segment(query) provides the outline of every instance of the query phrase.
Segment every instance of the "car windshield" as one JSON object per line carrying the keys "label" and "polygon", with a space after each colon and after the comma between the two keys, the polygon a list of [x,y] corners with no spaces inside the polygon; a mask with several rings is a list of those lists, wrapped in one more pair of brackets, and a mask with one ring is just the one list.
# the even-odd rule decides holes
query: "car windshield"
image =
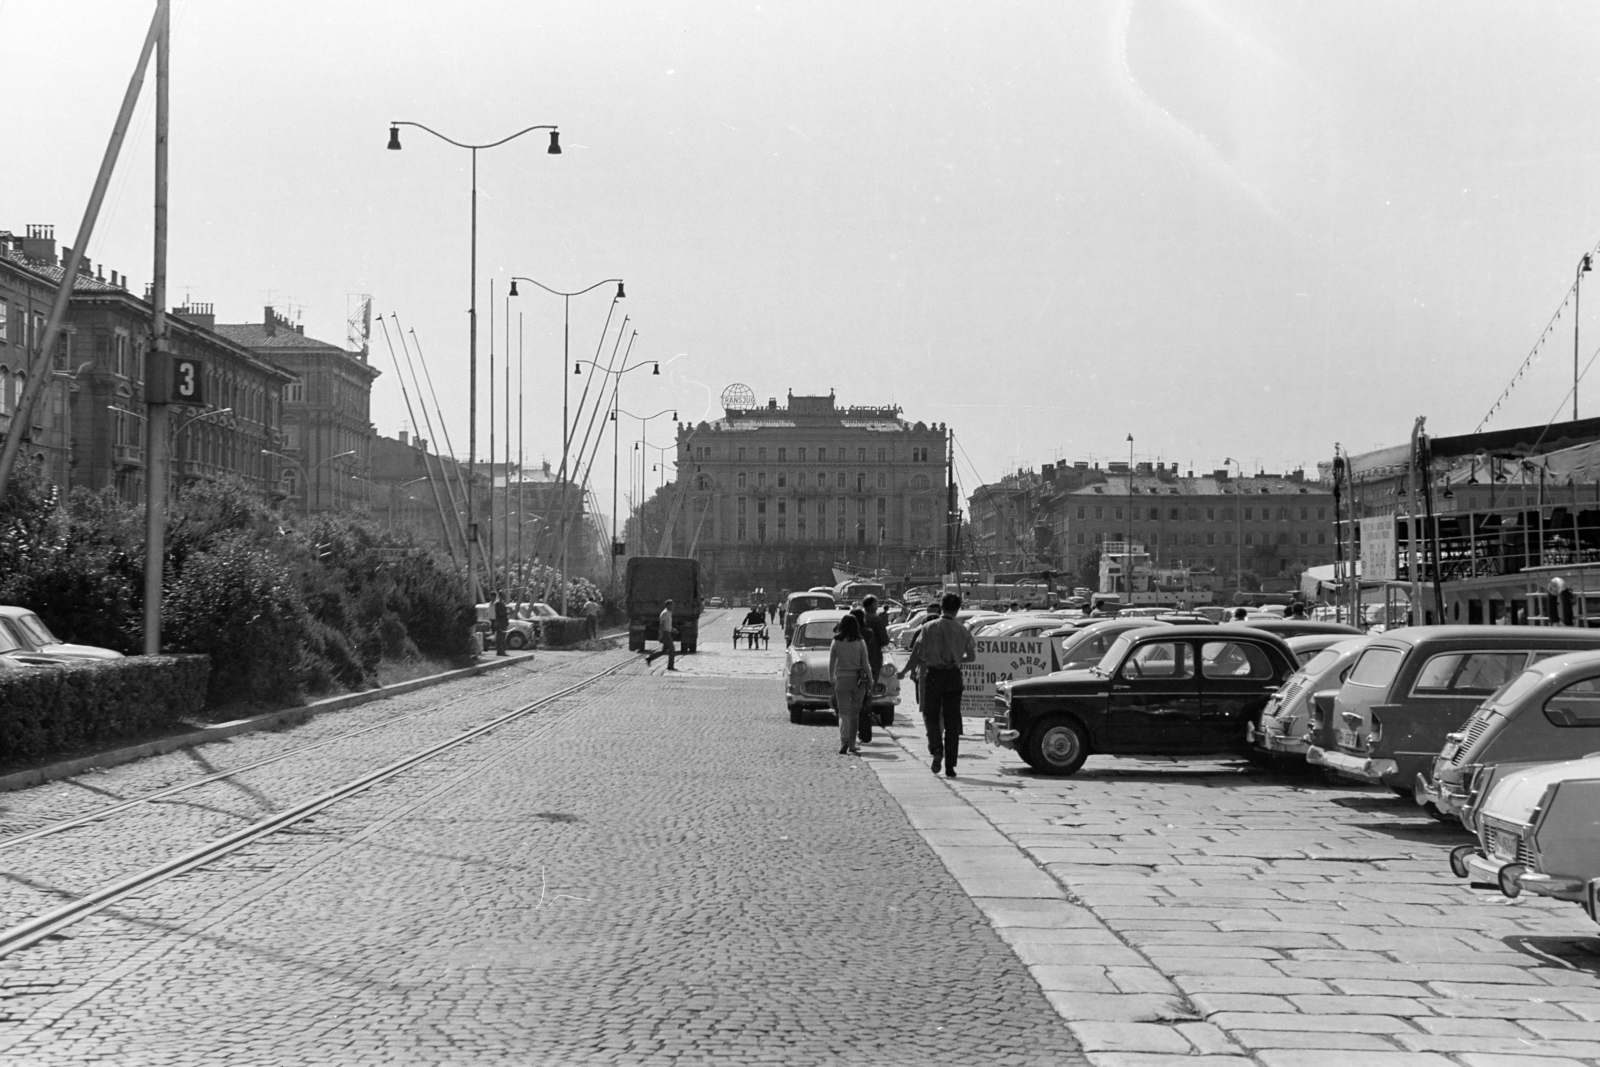
{"label": "car windshield", "polygon": [[9,620],[0,619],[0,653],[20,650],[24,648],[16,634],[8,626]]}
{"label": "car windshield", "polygon": [[836,622],[832,619],[810,621],[798,628],[794,636],[793,645],[798,648],[827,648],[831,643]]}
{"label": "car windshield", "polygon": [[1134,642],[1134,636],[1138,631],[1134,630],[1126,633],[1117,639],[1106,652],[1096,665],[1095,669],[1108,676],[1112,674]]}
{"label": "car windshield", "polygon": [[1342,653],[1337,650],[1337,646],[1332,646],[1315,652],[1310,658],[1304,661],[1302,667],[1298,673],[1307,677],[1315,677],[1326,670],[1341,658]]}
{"label": "car windshield", "polygon": [[39,618],[30,612],[19,616],[15,620],[25,635],[36,643],[42,645],[59,643]]}
{"label": "car windshield", "polygon": [[832,597],[822,597],[818,596],[802,597],[792,597],[787,612],[796,616],[807,611],[831,608],[834,602]]}

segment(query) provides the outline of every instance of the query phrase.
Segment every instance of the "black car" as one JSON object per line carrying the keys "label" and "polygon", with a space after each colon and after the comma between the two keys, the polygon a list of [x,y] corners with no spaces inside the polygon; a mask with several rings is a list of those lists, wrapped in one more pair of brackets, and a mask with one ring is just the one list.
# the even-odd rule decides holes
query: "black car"
{"label": "black car", "polygon": [[998,684],[995,715],[986,721],[985,736],[991,743],[1015,749],[1032,768],[1046,774],[1067,775],[1076,771],[1089,754],[1168,755],[1249,754],[1248,730],[1273,694],[1296,669],[1296,659],[1282,639],[1257,627],[1196,625],[1142,627],[1119,636],[1096,666]]}

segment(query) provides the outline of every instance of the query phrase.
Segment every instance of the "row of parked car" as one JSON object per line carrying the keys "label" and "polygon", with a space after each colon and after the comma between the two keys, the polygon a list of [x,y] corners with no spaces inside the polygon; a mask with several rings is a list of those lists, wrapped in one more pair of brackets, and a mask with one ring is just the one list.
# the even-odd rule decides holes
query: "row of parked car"
{"label": "row of parked car", "polygon": [[0,671],[25,670],[37,667],[84,661],[123,658],[121,652],[99,647],[60,642],[35,612],[23,607],[0,605]]}
{"label": "row of parked car", "polygon": [[1600,922],[1600,631],[1558,627],[1420,626],[1368,634],[1324,623],[1301,629],[1295,619],[1252,626],[1161,626],[1160,621],[1116,619],[1051,633],[1056,673],[1000,685],[985,734],[1046,774],[1071,774],[1089,754],[1241,754],[1261,763],[1308,762],[1342,777],[1390,788],[1444,820],[1459,820],[1478,840],[1453,852],[1450,865],[1457,876],[1497,885],[1512,897],[1527,890],[1579,903]]}

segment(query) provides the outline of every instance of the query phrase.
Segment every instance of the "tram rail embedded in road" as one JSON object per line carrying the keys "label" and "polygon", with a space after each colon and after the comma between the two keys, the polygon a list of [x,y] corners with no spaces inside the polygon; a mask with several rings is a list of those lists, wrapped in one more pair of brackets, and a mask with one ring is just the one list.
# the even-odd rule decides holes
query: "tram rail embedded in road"
{"label": "tram rail embedded in road", "polygon": [[[614,675],[636,662],[630,657],[577,682],[358,777],[258,821],[249,826],[106,885],[62,906],[0,931],[0,959],[27,948],[111,906],[128,895],[211,862],[302,821],[347,798],[507,724],[516,721]],[[227,775],[217,775],[182,786],[188,789]],[[117,809],[146,801],[146,797],[117,807]],[[372,726],[343,736],[367,732]],[[295,752],[307,751],[312,746],[305,746]]]}

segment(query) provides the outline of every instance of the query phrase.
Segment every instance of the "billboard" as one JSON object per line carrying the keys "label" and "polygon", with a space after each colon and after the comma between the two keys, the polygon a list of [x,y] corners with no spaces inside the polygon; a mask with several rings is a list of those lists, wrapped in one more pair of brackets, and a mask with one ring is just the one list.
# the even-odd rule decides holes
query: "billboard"
{"label": "billboard", "polygon": [[1397,575],[1397,555],[1396,518],[1392,515],[1360,519],[1360,574],[1363,580],[1394,580]]}
{"label": "billboard", "polygon": [[995,685],[1000,682],[1042,675],[1050,671],[1051,656],[1045,638],[977,637],[976,642],[976,661],[962,665],[963,686],[961,713],[965,717],[986,717],[993,714]]}

